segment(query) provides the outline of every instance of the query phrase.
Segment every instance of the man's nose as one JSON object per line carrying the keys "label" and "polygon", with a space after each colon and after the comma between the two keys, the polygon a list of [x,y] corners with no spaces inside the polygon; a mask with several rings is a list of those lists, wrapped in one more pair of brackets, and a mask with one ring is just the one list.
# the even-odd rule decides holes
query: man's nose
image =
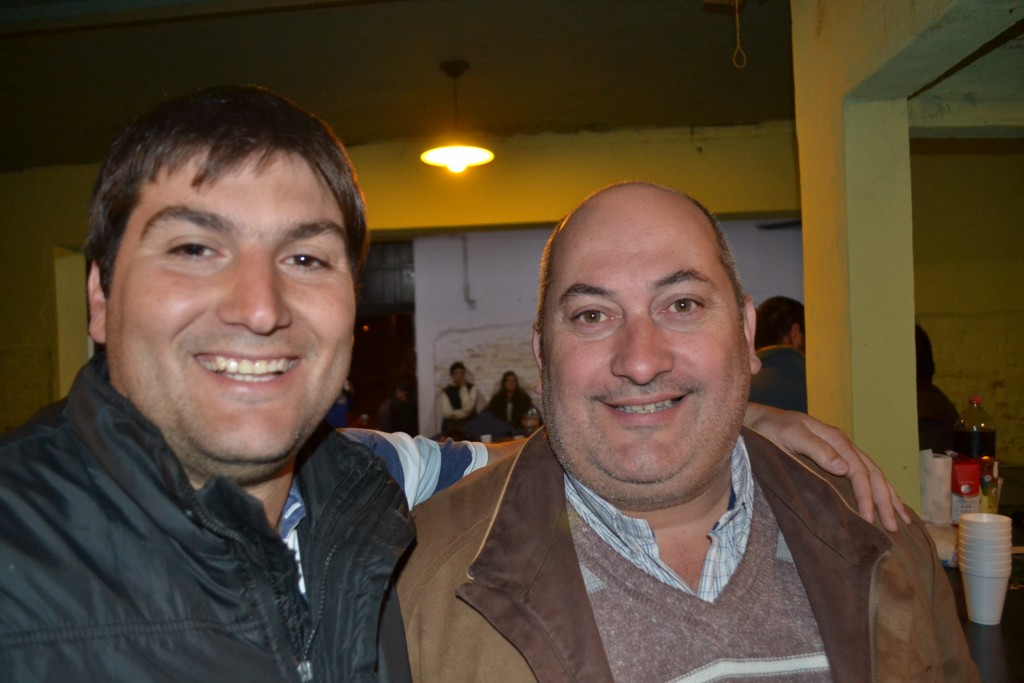
{"label": "man's nose", "polygon": [[626,378],[638,385],[644,385],[654,380],[658,375],[672,370],[674,361],[670,336],[666,331],[660,328],[646,315],[626,319],[616,338],[611,370],[614,375]]}
{"label": "man's nose", "polygon": [[291,323],[291,316],[285,290],[287,285],[272,258],[254,254],[242,254],[226,273],[225,292],[219,307],[220,317],[225,323],[244,326],[256,334],[268,334]]}

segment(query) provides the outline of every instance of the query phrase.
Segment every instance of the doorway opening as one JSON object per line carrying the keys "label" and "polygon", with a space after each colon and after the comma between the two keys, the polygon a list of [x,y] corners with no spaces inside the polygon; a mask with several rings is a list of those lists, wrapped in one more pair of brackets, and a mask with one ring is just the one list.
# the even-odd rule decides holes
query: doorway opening
{"label": "doorway opening", "polygon": [[416,411],[415,299],[413,261],[413,245],[411,241],[373,242],[370,247],[365,268],[360,281],[360,295],[355,326],[355,341],[349,380],[352,390],[349,425],[380,428],[378,413],[381,404],[391,396],[401,380],[411,382],[413,388],[408,394],[414,416]]}

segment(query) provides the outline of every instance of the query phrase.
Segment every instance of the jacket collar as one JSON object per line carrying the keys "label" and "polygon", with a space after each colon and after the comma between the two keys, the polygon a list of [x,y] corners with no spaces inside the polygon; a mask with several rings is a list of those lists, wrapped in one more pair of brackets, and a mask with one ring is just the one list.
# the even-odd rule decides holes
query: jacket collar
{"label": "jacket collar", "polygon": [[[569,529],[563,485],[563,472],[542,429],[529,440],[512,466],[483,544],[469,570],[470,582],[460,587],[456,594],[484,615],[500,633],[521,651],[540,680],[611,681],[611,675],[589,603]],[[872,668],[871,600],[875,568],[892,544],[884,533],[858,516],[824,478],[794,456],[790,456],[753,431],[743,431],[755,478],[762,487],[796,563],[823,638],[835,681],[870,681]],[[837,477],[833,483],[840,488],[846,484]]]}
{"label": "jacket collar", "polygon": [[550,448],[545,429],[541,429],[526,444],[513,465],[484,543],[469,570],[470,582],[457,589],[457,595],[487,617],[500,633],[521,651],[540,681],[585,681],[592,683],[611,681],[611,675],[583,581],[570,532],[563,485],[563,471]]}
{"label": "jacket collar", "polygon": [[[94,460],[141,509],[148,510],[159,527],[195,548],[211,551],[209,535],[202,534],[200,522],[207,521],[215,528],[235,529],[241,526],[264,542],[280,543],[280,536],[267,524],[261,504],[225,478],[216,477],[199,491],[192,487],[178,459],[164,439],[159,429],[138,411],[131,402],[110,385],[106,355],[100,352],[85,366],[76,379],[66,405],[69,423]],[[385,464],[367,449],[343,438],[322,422],[297,457],[296,474],[308,514],[308,536],[317,533],[321,520],[340,505],[354,510],[380,500],[392,515],[386,520],[402,550],[411,542],[412,533],[397,485],[390,481]]]}
{"label": "jacket collar", "polygon": [[198,495],[189,482],[177,458],[167,444],[158,428],[140,413],[131,402],[110,385],[106,355],[98,352],[79,373],[69,394],[66,406],[68,422],[88,453],[117,485],[140,509],[148,511],[156,524],[169,534],[187,541],[190,546],[212,550],[198,534],[198,525],[185,515],[199,506]]}

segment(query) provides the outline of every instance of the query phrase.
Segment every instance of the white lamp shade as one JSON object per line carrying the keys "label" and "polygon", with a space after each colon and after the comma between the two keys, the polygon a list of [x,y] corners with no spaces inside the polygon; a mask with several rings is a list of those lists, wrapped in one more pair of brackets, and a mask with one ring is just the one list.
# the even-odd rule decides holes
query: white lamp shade
{"label": "white lamp shade", "polygon": [[425,163],[438,166],[444,166],[453,172],[458,173],[464,171],[467,167],[485,164],[493,160],[494,155],[490,150],[481,147],[462,145],[451,145],[431,149],[422,153],[420,158]]}

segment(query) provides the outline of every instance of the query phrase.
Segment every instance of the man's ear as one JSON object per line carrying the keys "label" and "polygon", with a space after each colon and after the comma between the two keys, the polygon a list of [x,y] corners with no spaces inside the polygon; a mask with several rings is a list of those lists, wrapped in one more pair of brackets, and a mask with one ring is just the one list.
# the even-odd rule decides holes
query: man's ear
{"label": "man's ear", "polygon": [[784,341],[797,349],[804,350],[805,341],[802,329],[799,323],[793,323]]}
{"label": "man's ear", "polygon": [[749,296],[744,297],[743,318],[744,321],[743,330],[746,342],[747,350],[750,360],[750,371],[752,375],[757,374],[761,368],[761,362],[755,351],[754,342],[756,327],[756,310],[753,304],[753,299]]}
{"label": "man's ear", "polygon": [[100,281],[100,269],[98,263],[94,261],[91,265],[87,281],[89,311],[90,315],[89,326],[89,334],[97,344],[106,344],[106,323],[107,299],[102,289]]}
{"label": "man's ear", "polygon": [[[543,369],[543,358],[542,343],[540,333],[535,329],[532,336],[532,343],[535,361],[538,368],[539,377],[543,378],[544,374]],[[535,394],[540,395],[543,393],[542,379],[538,379],[533,388]]]}

